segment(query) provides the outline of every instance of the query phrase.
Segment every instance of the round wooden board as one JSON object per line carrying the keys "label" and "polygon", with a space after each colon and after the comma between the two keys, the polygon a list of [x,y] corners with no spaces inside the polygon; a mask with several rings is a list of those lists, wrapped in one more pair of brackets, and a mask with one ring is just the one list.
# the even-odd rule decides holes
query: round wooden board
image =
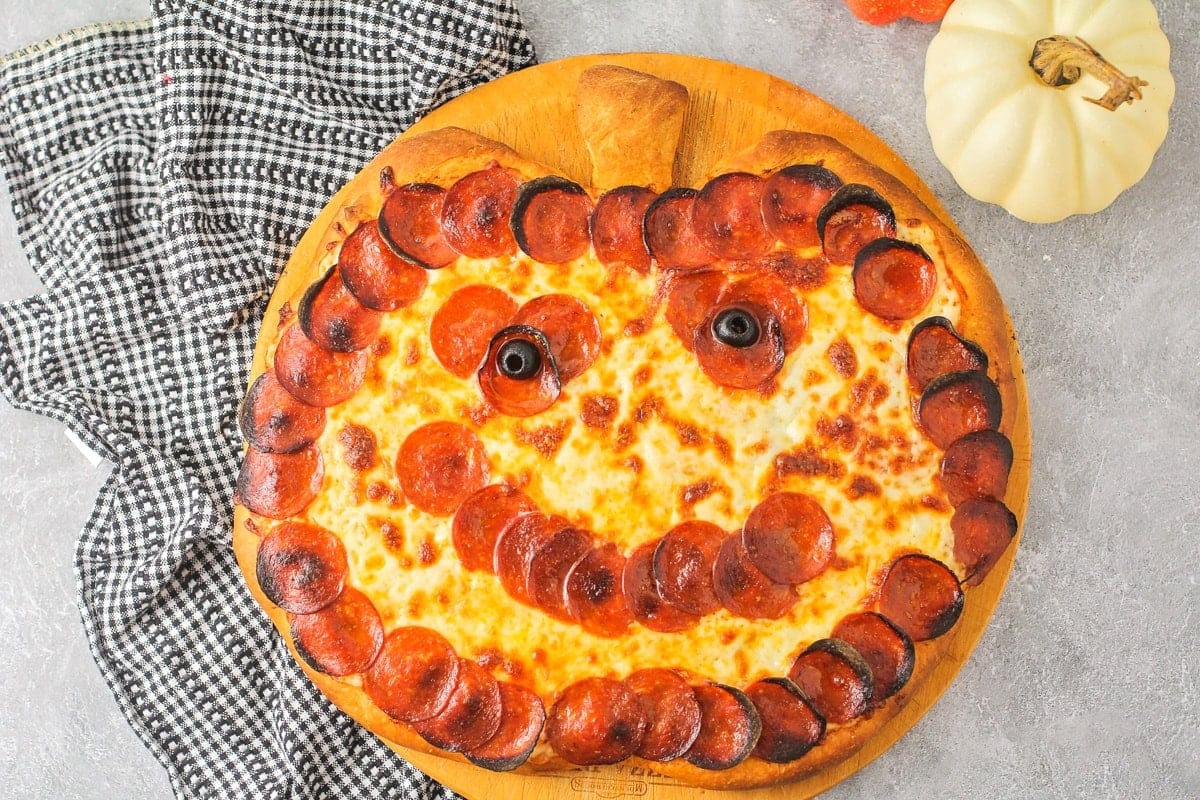
{"label": "round wooden board", "polygon": [[[806,91],[770,75],[725,62],[672,54],[609,54],[576,57],[533,67],[497,80],[447,103],[410,128],[405,136],[454,125],[496,140],[586,185],[592,167],[576,124],[575,89],[582,70],[600,63],[616,64],[676,81],[689,88],[690,98],[674,180],[677,185],[695,185],[721,157],[753,145],[767,130],[786,129],[830,134],[861,154],[871,152],[875,164],[900,179],[955,232],[959,230],[917,175],[874,135],[840,111]],[[963,616],[950,634],[946,654],[914,689],[909,702],[849,759],[797,782],[768,788],[732,791],[695,788],[639,767],[621,765],[536,774],[490,772],[471,765],[387,743],[411,764],[471,800],[506,797],[515,800],[549,800],[628,797],[667,800],[717,796],[751,800],[799,800],[812,797],[851,775],[889,748],[930,708],[955,677],[983,633],[1004,589],[1021,533],[981,586],[970,588]],[[1011,374],[996,376],[1005,400],[1004,428],[1013,442],[1015,457],[1005,502],[1021,521],[1025,516],[1030,473],[1031,434],[1026,388],[1015,336],[1006,314]],[[265,369],[266,346],[281,305],[313,277],[307,274],[323,237],[341,207],[344,188],[316,219],[285,268],[269,306],[251,372],[251,381]],[[360,172],[377,176],[382,163],[376,160]],[[283,631],[287,622],[280,612],[271,617]],[[238,546],[239,559],[253,558],[246,548]],[[244,521],[245,510],[237,507],[238,519]]]}

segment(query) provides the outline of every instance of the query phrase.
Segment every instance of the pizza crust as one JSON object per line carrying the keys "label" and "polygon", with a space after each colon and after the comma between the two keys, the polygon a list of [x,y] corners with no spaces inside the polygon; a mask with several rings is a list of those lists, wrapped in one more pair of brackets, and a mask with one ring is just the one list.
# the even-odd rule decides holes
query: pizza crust
{"label": "pizza crust", "polygon": [[[762,173],[793,163],[821,162],[846,180],[874,186],[893,204],[898,219],[917,218],[933,229],[945,263],[962,290],[964,323],[959,332],[982,345],[992,359],[990,372],[1002,392],[1005,418],[1001,427],[1023,454],[1028,452],[1023,385],[1007,313],[991,278],[940,208],[930,209],[916,194],[927,191],[905,165],[896,170],[907,178],[907,183],[877,164],[897,161],[893,153],[856,129],[845,137],[858,145],[854,151],[829,135],[781,130],[768,132],[756,145],[710,169],[712,174],[738,170]],[[358,223],[377,215],[385,197],[386,183],[430,182],[445,186],[467,173],[498,163],[516,170],[525,180],[557,173],[553,168],[527,158],[506,145],[462,128],[450,126],[397,139],[331,201],[332,222],[317,233],[316,259],[289,263],[281,277],[272,309],[294,309],[307,287],[334,263],[339,245]],[[674,164],[687,105],[687,91],[678,83],[651,78],[621,67],[602,65],[581,75],[578,117],[593,163],[592,182],[597,188],[636,183],[665,189],[680,169]],[[633,757],[626,762],[695,786],[730,789],[774,785],[818,772],[848,759],[905,707],[948,653],[953,635],[916,644],[917,659],[913,677],[901,692],[872,713],[849,724],[832,727],[820,745],[796,761],[781,766],[752,758],[726,771],[706,771],[680,760],[666,763],[649,762]],[[286,613],[265,599],[257,580],[255,562],[259,537],[250,514],[239,503],[234,510],[233,548],[251,593],[268,614],[302,668],[325,695],[351,717],[392,745],[463,763],[465,759],[429,745],[408,726],[394,722],[367,698],[358,676],[338,680],[313,670],[296,654]],[[250,382],[264,371],[289,311],[265,318]],[[576,769],[543,746],[517,773]],[[649,120],[629,115],[626,104],[631,92],[657,113]],[[1025,487],[1010,485],[1010,497],[1023,509]],[[648,141],[653,145],[640,151],[635,141]],[[828,116],[822,112],[820,126],[828,127]],[[966,588],[968,607],[974,591]],[[380,180],[381,169],[391,177]]]}

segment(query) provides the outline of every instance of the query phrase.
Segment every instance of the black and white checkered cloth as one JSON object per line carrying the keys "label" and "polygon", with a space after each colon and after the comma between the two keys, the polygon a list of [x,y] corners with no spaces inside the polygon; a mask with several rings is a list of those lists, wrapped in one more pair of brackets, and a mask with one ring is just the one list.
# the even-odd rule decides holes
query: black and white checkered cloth
{"label": "black and white checkered cloth", "polygon": [[304,677],[244,586],[230,547],[230,501],[241,452],[236,412],[268,294],[292,247],[329,197],[374,154],[422,114],[464,90],[533,61],[534,52],[510,0],[156,0],[153,21],[76,32],[0,60],[0,140],[21,239],[46,293],[0,307],[0,387],[12,405],[61,420],[115,466],[77,545],[76,565],[82,615],[96,660],[135,731],[166,767],[177,796],[189,798],[417,798],[454,796],[407,765],[327,702]]}

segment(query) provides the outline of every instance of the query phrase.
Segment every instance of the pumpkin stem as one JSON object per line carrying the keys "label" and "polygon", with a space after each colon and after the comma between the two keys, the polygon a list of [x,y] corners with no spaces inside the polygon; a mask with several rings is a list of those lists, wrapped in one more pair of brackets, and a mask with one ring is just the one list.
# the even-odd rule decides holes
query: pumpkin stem
{"label": "pumpkin stem", "polygon": [[1051,87],[1060,87],[1076,83],[1085,71],[1108,85],[1108,90],[1101,98],[1083,98],[1113,112],[1120,106],[1142,98],[1141,87],[1149,85],[1146,81],[1126,75],[1105,59],[1093,47],[1079,36],[1073,41],[1067,37],[1055,35],[1041,39],[1035,43],[1029,64],[1042,81]]}

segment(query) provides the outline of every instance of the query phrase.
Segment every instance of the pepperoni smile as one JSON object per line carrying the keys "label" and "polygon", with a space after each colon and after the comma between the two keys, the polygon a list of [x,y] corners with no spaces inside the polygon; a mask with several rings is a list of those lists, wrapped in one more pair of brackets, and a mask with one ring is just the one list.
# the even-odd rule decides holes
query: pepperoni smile
{"label": "pepperoni smile", "polygon": [[[763,678],[742,689],[715,683],[691,686],[670,671],[588,679],[565,688],[549,711],[535,694],[460,656],[439,633],[415,625],[385,630],[370,599],[346,583],[347,557],[336,534],[296,518],[320,492],[325,457],[317,446],[329,409],[354,395],[367,378],[382,317],[419,301],[437,270],[453,271],[457,258],[507,258],[519,250],[538,263],[567,271],[589,249],[611,274],[656,275],[663,317],[699,372],[727,398],[772,396],[777,377],[809,337],[809,307],[794,289],[805,284],[793,261],[795,249],[820,250],[819,262],[851,268],[852,293],[863,310],[896,329],[925,312],[939,280],[933,258],[917,244],[900,239],[892,206],[871,187],[844,183],[824,166],[799,164],[762,176],[739,172],[717,176],[699,190],[619,187],[593,200],[580,185],[552,176],[522,183],[516,172],[494,164],[445,187],[424,183],[393,187],[378,218],[362,224],[345,239],[337,264],[306,292],[295,322],[283,331],[270,368],[248,392],[239,416],[249,447],[237,483],[238,502],[269,523],[258,552],[258,580],[269,599],[287,611],[297,649],[310,667],[337,676],[362,673],[366,694],[392,718],[412,725],[428,741],[491,769],[513,769],[528,758],[543,731],[560,756],[576,764],[613,763],[634,754],[663,761],[682,756],[703,769],[728,769],[753,754],[772,763],[794,760],[820,741],[826,726],[855,719],[901,689],[912,672],[912,642],[941,636],[956,623],[963,603],[960,581],[949,567],[926,555],[904,554],[882,569],[873,609],[845,617],[831,639],[815,642],[796,657],[787,674]],[[496,477],[504,472],[470,425],[437,420],[407,433],[392,465],[405,499],[421,512],[447,519],[457,557],[471,571],[489,573],[519,602],[602,637],[622,637],[634,624],[659,632],[686,630],[718,612],[756,620],[792,614],[802,587],[836,565],[838,533],[826,510],[811,495],[775,485],[732,532],[699,518],[654,533],[627,553]],[[440,368],[477,390],[483,416],[534,418],[559,403],[606,352],[600,310],[568,294],[537,294],[522,302],[503,289],[479,283],[455,289],[430,317],[429,346]],[[953,507],[954,550],[972,583],[982,579],[1016,533],[1015,519],[1001,501],[1012,464],[1012,445],[998,431],[1002,407],[984,352],[938,316],[913,327],[906,356],[915,421],[943,455],[941,478]],[[613,413],[597,414],[588,427],[611,426]],[[834,361],[854,373],[852,348]]]}

